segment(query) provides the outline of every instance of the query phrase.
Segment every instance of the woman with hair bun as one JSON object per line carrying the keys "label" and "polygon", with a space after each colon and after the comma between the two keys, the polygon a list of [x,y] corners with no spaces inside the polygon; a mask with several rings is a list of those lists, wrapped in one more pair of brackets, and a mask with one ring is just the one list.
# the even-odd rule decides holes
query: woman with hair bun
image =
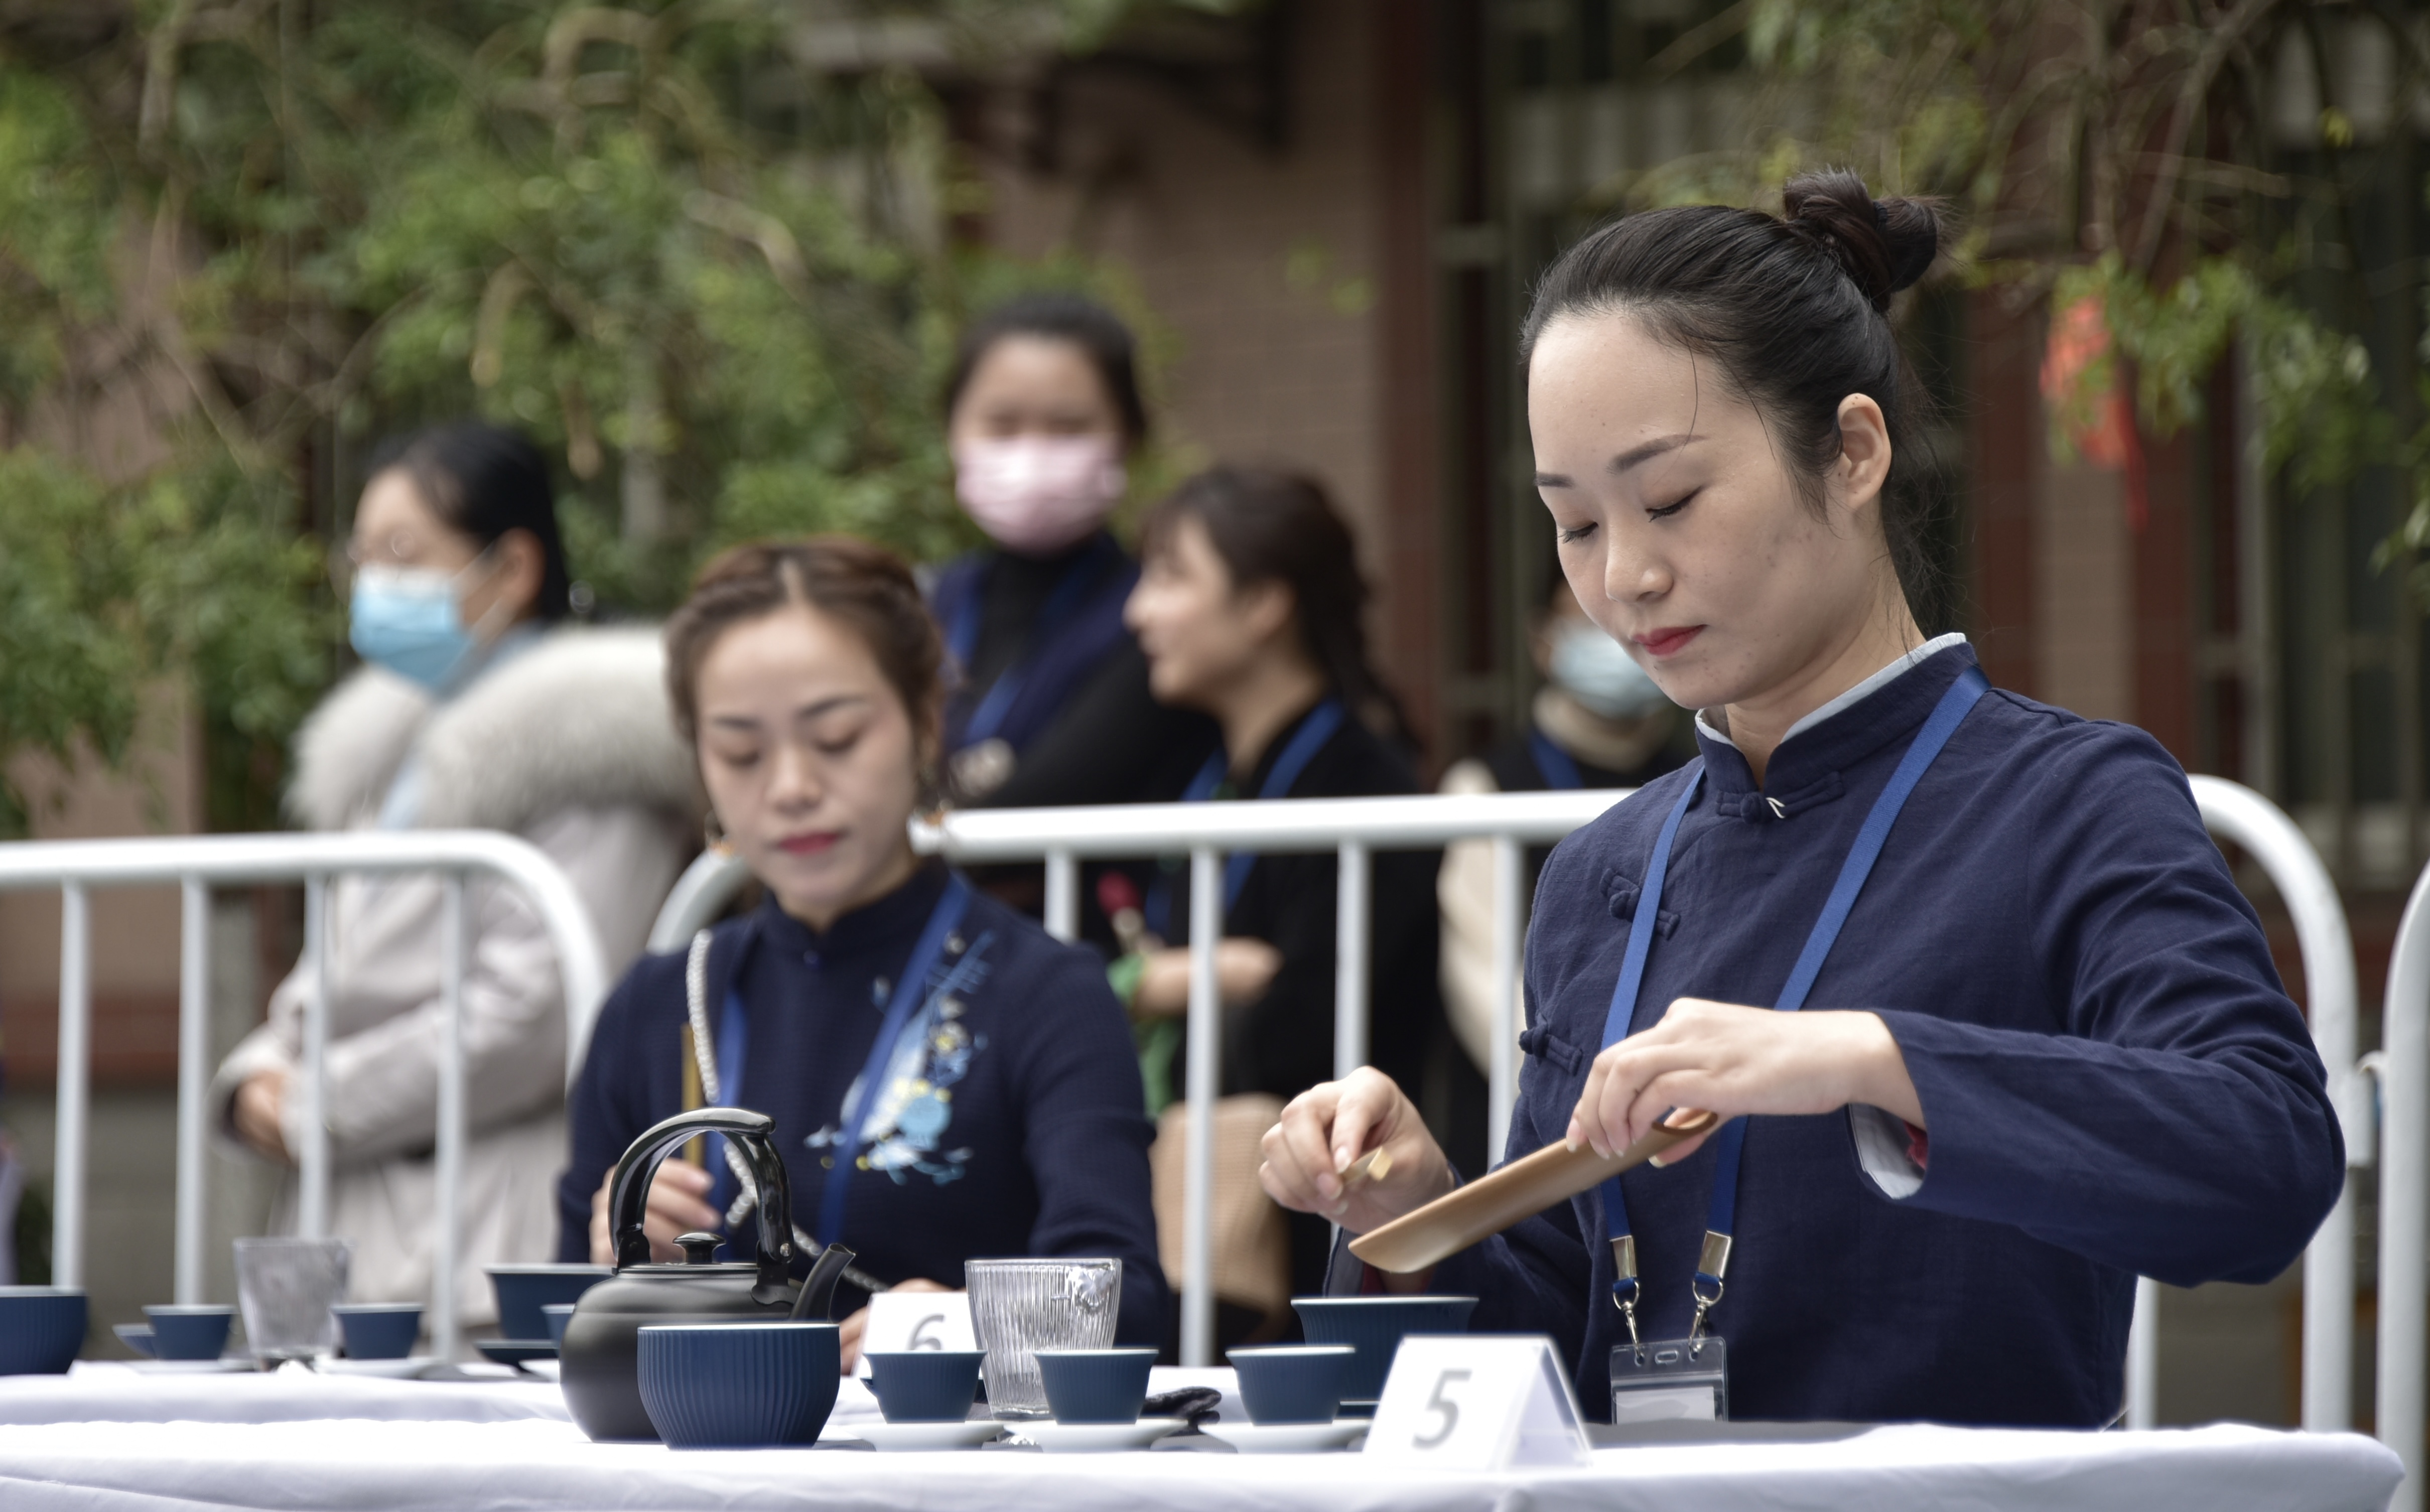
{"label": "woman with hair bun", "polygon": [[[1932,266],[1943,230],[1930,202],[1873,199],[1852,173],[1793,179],[1782,217],[1710,206],[1638,214],[1591,232],[1545,274],[1522,334],[1538,483],[1578,602],[1696,722],[1701,755],[1564,841],[1544,867],[1527,955],[1525,1058],[1508,1155],[1557,1141],[1613,1152],[1679,1109],[1721,1114],[1713,1131],[1414,1276],[1373,1273],[1342,1255],[1336,1287],[1475,1292],[1477,1329],[1551,1333],[1597,1414],[2098,1426],[2119,1413],[2135,1280],[2264,1282],[2295,1259],[2341,1190],[2342,1141],[2301,1015],[2283,991],[2258,922],[2205,834],[2182,771],[2149,736],[1988,688],[1962,636],[1924,637],[1936,592],[1922,541],[1937,507],[1918,421],[1922,397],[1886,318],[1892,297]],[[1443,1193],[1457,1180],[1398,1087],[1369,1071],[1303,1094],[1266,1140],[1265,1182],[1279,1201],[1364,1233]],[[1389,1176],[1346,1193],[1337,1172],[1372,1146],[1393,1152]]]}
{"label": "woman with hair bun", "polygon": [[[631,1141],[655,1123],[702,1103],[756,1109],[774,1119],[805,1266],[822,1246],[841,1240],[857,1253],[857,1276],[901,1289],[958,1289],[967,1258],[1107,1255],[1124,1261],[1118,1338],[1153,1344],[1162,1338],[1168,1297],[1156,1251],[1140,1083],[1127,1026],[1094,954],[1062,942],[909,846],[907,821],[934,789],[940,746],[942,646],[907,565],[883,550],[844,537],[739,547],[711,561],[666,628],[666,687],[719,825],[766,892],[756,911],[700,933],[688,952],[641,960],[604,1005],[572,1103],[572,1159],[559,1184],[560,1259],[611,1261],[606,1182]],[[670,1159],[653,1183],[646,1224],[655,1252],[673,1259],[677,1234],[724,1230],[739,1253],[754,1247],[749,1196],[714,1137],[706,1167]],[[856,1357],[864,1311],[845,1321],[845,1366]]]}

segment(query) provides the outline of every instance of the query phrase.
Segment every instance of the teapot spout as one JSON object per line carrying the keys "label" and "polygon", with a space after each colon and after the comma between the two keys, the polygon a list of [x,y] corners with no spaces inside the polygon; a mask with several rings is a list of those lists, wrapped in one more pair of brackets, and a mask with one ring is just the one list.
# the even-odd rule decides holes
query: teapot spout
{"label": "teapot spout", "polygon": [[835,1292],[845,1271],[857,1256],[855,1252],[839,1244],[832,1244],[823,1251],[802,1286],[791,1316],[794,1321],[834,1321],[832,1315]]}

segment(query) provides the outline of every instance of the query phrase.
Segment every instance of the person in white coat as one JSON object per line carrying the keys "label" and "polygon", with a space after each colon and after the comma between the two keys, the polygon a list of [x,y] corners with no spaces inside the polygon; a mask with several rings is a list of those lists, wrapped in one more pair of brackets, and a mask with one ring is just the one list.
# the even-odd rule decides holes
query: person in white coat
{"label": "person in white coat", "polygon": [[[639,954],[661,901],[698,841],[701,805],[690,756],[672,729],[656,630],[565,628],[570,585],[544,461],[529,441],[512,431],[465,422],[408,437],[375,457],[350,543],[352,640],[367,664],[330,694],[300,732],[289,809],[312,829],[491,828],[536,844],[572,879],[615,972]],[[442,1042],[441,940],[443,886],[435,876],[341,879],[331,888],[326,952],[328,1030],[323,1112],[333,1164],[328,1232],[354,1242],[350,1293],[356,1301],[427,1301],[434,1269],[436,1102]],[[567,1034],[558,960],[539,917],[511,887],[476,880],[470,885],[464,1003],[468,1118],[457,1316],[474,1332],[496,1316],[484,1265],[550,1259],[556,1243],[552,1184],[563,1155]],[[299,1079],[307,972],[302,962],[272,995],[266,1022],[220,1066],[211,1100],[220,1132],[250,1153],[291,1167],[306,1135]],[[273,1232],[292,1229],[296,1191],[291,1175],[273,1217]]]}

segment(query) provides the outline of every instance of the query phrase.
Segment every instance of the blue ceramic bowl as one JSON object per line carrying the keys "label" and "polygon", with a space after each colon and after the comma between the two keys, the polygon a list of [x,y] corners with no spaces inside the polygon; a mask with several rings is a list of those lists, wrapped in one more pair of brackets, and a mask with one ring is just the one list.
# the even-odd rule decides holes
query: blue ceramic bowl
{"label": "blue ceramic bowl", "polygon": [[574,1310],[574,1304],[546,1304],[541,1309],[546,1321],[548,1336],[554,1345],[561,1352],[565,1331]]}
{"label": "blue ceramic bowl", "polygon": [[1357,1359],[1354,1346],[1303,1344],[1233,1349],[1227,1357],[1237,1372],[1240,1393],[1253,1424],[1320,1423],[1335,1421]]}
{"label": "blue ceramic bowl", "polygon": [[1362,1296],[1337,1298],[1294,1298],[1291,1304],[1300,1317],[1307,1341],[1313,1344],[1346,1344],[1356,1347],[1358,1355],[1344,1384],[1344,1402],[1371,1402],[1378,1399],[1402,1337],[1410,1334],[1456,1334],[1467,1332],[1468,1318],[1477,1303],[1474,1297],[1420,1296]]}
{"label": "blue ceramic bowl", "polygon": [[423,1306],[418,1304],[340,1304],[331,1308],[340,1324],[346,1356],[353,1359],[400,1359],[409,1357],[420,1334]]}
{"label": "blue ceramic bowl", "polygon": [[867,1354],[872,1368],[871,1387],[889,1422],[960,1421],[967,1417],[976,1398],[979,1369],[986,1353],[917,1350],[903,1352],[877,1352]]}
{"label": "blue ceramic bowl", "polygon": [[0,1374],[51,1374],[66,1372],[83,1344],[88,1327],[87,1295],[81,1289],[42,1287],[0,1287]]}
{"label": "blue ceramic bowl", "polygon": [[1056,1421],[1064,1423],[1133,1423],[1139,1419],[1157,1350],[1117,1348],[1098,1350],[1040,1350],[1037,1356],[1049,1406]]}
{"label": "blue ceramic bowl", "polygon": [[499,1336],[503,1340],[536,1343],[551,1338],[541,1307],[550,1304],[574,1304],[586,1289],[614,1273],[611,1267],[582,1264],[504,1264],[487,1267],[497,1302]]}
{"label": "blue ceramic bowl", "polygon": [[638,1350],[639,1384],[643,1406],[663,1441],[673,1449],[746,1449],[814,1443],[834,1406],[840,1387],[840,1327],[824,1323],[772,1321],[701,1325],[657,1325],[640,1329]]}
{"label": "blue ceramic bowl", "polygon": [[152,1327],[155,1356],[160,1360],[195,1361],[218,1359],[224,1352],[236,1308],[218,1304],[193,1304],[190,1305],[148,1305],[142,1308]]}

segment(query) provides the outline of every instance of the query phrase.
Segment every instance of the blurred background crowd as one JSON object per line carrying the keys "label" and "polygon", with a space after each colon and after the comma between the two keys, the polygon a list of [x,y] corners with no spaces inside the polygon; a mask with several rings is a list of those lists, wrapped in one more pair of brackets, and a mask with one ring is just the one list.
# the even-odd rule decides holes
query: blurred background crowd
{"label": "blurred background crowd", "polygon": [[[1332,794],[1628,785],[1681,758],[1686,722],[1568,601],[1532,489],[1511,335],[1532,279],[1575,234],[1611,213],[1682,201],[1759,202],[1794,167],[1848,163],[1879,192],[1945,195],[1965,227],[1950,270],[1901,298],[1894,318],[1944,407],[1934,447],[1956,502],[1938,533],[1951,594],[1922,628],[1967,630],[1994,683],[2152,731],[2188,768],[2245,781],[2296,814],[2346,893],[2369,1014],[2403,891],[2430,850],[2422,546],[2430,542],[2429,13],[2410,0],[727,0],[724,5],[369,0],[0,1],[0,819],[18,836],[483,823],[524,834],[567,866],[621,968],[702,835],[703,803],[661,691],[656,627],[716,553],[751,540],[848,532],[917,562],[957,676],[943,723],[942,795],[964,806],[1168,800],[1273,781],[1311,707],[1339,711],[1278,791]],[[177,935],[173,896],[98,897],[92,1289],[105,1318],[167,1294]],[[1375,922],[1377,1044],[1463,1162],[1482,1155],[1489,857],[1383,856]],[[404,884],[363,895],[336,970],[338,1149],[382,1223],[416,1230],[426,1160],[430,895]],[[213,999],[227,1140],[212,1170],[216,1238],[263,1231],[278,1205],[300,901],[272,889],[217,897]],[[482,1256],[556,1251],[553,983],[525,918],[484,916],[479,990],[502,1029],[475,1088]],[[1223,984],[1242,1017],[1229,1092],[1280,1097],[1316,1078],[1330,1042],[1332,862],[1276,858],[1230,903]],[[0,1122],[19,1275],[45,1267],[58,905],[0,897]],[[2163,1417],[2293,1421],[2298,1304],[2292,1282],[2172,1297]],[[1118,960],[1152,1115],[1177,1088],[1173,875],[1153,862],[1090,872],[1085,934]],[[463,612],[454,641],[416,616],[436,579]],[[983,873],[990,895],[1035,912],[1034,875]]]}

